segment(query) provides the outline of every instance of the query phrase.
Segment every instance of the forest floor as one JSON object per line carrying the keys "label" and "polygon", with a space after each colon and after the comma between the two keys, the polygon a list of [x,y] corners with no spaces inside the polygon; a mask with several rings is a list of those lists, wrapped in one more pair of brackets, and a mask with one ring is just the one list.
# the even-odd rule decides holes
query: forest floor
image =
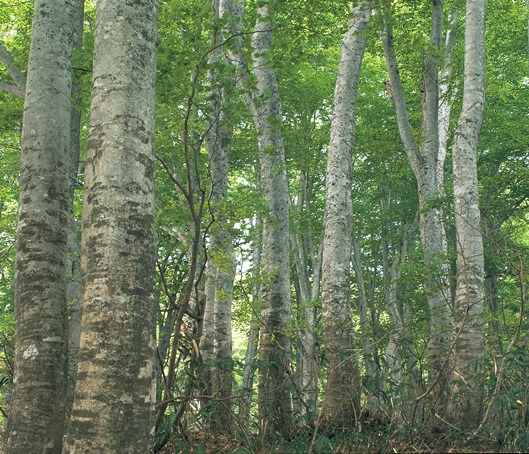
{"label": "forest floor", "polygon": [[493,453],[512,452],[512,450],[491,440],[477,439],[468,442],[462,434],[436,434],[424,431],[404,434],[399,430],[391,434],[383,431],[370,430],[359,433],[351,434],[330,439],[324,436],[317,437],[313,440],[308,437],[297,437],[290,441],[271,444],[266,444],[257,439],[240,438],[224,435],[217,435],[201,432],[187,432],[185,439],[173,440],[165,446],[161,454],[219,454],[223,453],[236,454],[305,454],[311,452],[315,454],[386,453]]}

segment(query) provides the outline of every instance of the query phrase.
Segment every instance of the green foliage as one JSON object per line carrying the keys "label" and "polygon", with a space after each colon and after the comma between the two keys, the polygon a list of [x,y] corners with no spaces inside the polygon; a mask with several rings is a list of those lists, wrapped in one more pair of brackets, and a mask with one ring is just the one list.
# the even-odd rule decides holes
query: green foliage
{"label": "green foliage", "polygon": [[[252,297],[253,289],[275,276],[263,274],[252,257],[261,234],[253,219],[269,216],[259,184],[257,135],[236,82],[237,70],[223,59],[208,67],[212,31],[224,28],[227,18],[214,22],[210,3],[184,0],[161,0],[157,73],[156,149],[159,159],[156,169],[156,209],[158,288],[158,343],[169,342],[162,362],[166,367],[173,334],[171,320],[183,295],[190,268],[190,250],[196,231],[188,200],[192,195],[195,211],[204,201],[204,210],[199,220],[200,234],[206,243],[215,226],[210,226],[213,213],[222,212],[239,260],[232,315],[237,336],[231,366],[238,393],[242,377],[248,327],[257,320],[263,306]],[[508,354],[504,383],[495,395],[496,370],[519,322],[521,299],[519,276],[520,265],[529,263],[528,203],[529,199],[528,117],[527,9],[523,1],[497,0],[487,2],[487,112],[480,143],[479,166],[480,196],[486,247],[487,279],[494,284],[487,313],[487,349],[486,404],[493,402],[485,434],[498,441],[498,449],[528,450],[529,396],[526,351],[518,347]],[[268,2],[276,11],[273,47],[268,56],[278,79],[283,117],[270,119],[284,141],[292,204],[290,233],[315,250],[321,245],[325,204],[325,175],[335,81],[341,42],[350,18],[351,1],[342,0],[333,2],[288,0]],[[384,354],[390,332],[386,292],[388,281],[383,275],[383,247],[387,247],[389,263],[399,256],[404,230],[411,227],[418,212],[416,183],[398,134],[394,110],[383,82],[388,78],[379,37],[380,24],[376,15],[369,33],[359,87],[356,132],[353,155],[354,236],[359,239],[369,318],[368,336],[373,348],[373,362],[384,372]],[[18,201],[19,147],[23,102],[0,91],[0,362],[0,377],[7,378],[11,372],[14,250]],[[431,2],[405,0],[392,3],[396,50],[414,129],[420,131],[422,76],[429,45]],[[420,385],[429,377],[425,356],[429,334],[427,300],[421,282],[436,275],[436,267],[425,268],[418,231],[410,237],[408,255],[400,266],[396,290],[399,310],[407,315],[406,355],[411,352]],[[216,204],[208,202],[211,189],[209,160],[203,143],[211,122],[210,102],[220,101],[233,136],[230,153],[229,193],[227,200]],[[9,49],[19,70],[23,71],[27,63],[33,3],[0,0],[0,41]],[[198,359],[194,351],[200,334],[197,304],[192,301],[177,348],[177,372],[172,394],[179,397],[187,392],[186,383],[195,383]],[[86,14],[84,51],[75,55],[74,79],[82,82],[82,154],[85,158],[94,18],[93,6],[89,1]],[[341,440],[317,434],[313,446],[313,452],[389,449],[390,434],[378,429],[351,434]],[[381,384],[364,375],[364,392],[382,397],[389,410],[410,400],[414,390],[390,377]],[[235,453],[255,452],[259,447],[281,449],[285,452],[308,452],[312,439],[302,436],[270,446],[261,446],[252,437],[257,431],[255,408],[248,423],[250,446],[232,448]],[[320,299],[295,306],[289,331],[295,346],[299,330],[313,329],[322,344],[320,320],[309,327],[303,317],[305,307],[316,307],[320,313]],[[449,94],[456,95],[452,117],[456,120],[460,102],[464,32],[460,28]],[[449,155],[446,167],[446,198],[430,202],[443,208],[451,249],[455,249]],[[248,57],[257,7],[264,2],[249,0],[243,22],[242,51]],[[206,453],[208,445],[202,438],[195,443],[175,442],[174,452]],[[180,403],[172,405],[158,431],[161,436],[172,430],[172,420]],[[463,25],[464,7],[462,0],[445,1],[445,15],[456,9]],[[200,428],[207,416],[196,408],[187,421],[192,429]],[[207,77],[208,69],[217,75],[216,86],[224,89],[224,99],[212,91]],[[75,215],[80,218],[82,199],[82,174],[76,194]],[[354,274],[351,285],[353,306],[358,307],[358,290]],[[11,82],[8,72],[0,65],[0,81]],[[217,264],[226,264],[227,255],[217,254]],[[521,320],[521,331],[527,332],[529,325],[526,317]],[[311,279],[315,270],[311,257],[307,266]],[[229,39],[225,47],[235,49],[236,39]],[[401,370],[411,374],[411,364],[405,364]],[[255,80],[250,78],[246,88],[255,88]],[[414,426],[415,436],[426,428]],[[358,310],[353,317],[358,328]],[[198,383],[192,392],[200,394]],[[455,253],[448,257],[455,264]]]}

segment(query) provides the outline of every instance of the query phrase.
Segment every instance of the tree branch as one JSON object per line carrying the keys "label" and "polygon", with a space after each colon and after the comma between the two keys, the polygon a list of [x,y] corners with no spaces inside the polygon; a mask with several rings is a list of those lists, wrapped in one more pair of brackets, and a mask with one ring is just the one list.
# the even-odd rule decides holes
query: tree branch
{"label": "tree branch", "polygon": [[24,100],[25,94],[26,78],[25,74],[20,71],[15,67],[13,58],[7,49],[0,43],[0,60],[1,60],[14,81],[14,84],[10,84],[0,81],[0,89],[12,94]]}

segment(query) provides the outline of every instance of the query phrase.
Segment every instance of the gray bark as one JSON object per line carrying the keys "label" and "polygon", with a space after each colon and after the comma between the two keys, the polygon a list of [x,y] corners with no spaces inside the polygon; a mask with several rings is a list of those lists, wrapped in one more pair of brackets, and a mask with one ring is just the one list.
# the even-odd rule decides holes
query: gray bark
{"label": "gray bark", "polygon": [[[316,301],[319,297],[321,284],[321,266],[322,246],[316,252],[312,243],[311,232],[300,227],[301,233],[291,233],[291,241],[295,264],[296,274],[298,285],[298,299],[300,306],[298,334],[299,338],[298,358],[296,362],[296,372],[300,406],[297,410],[305,419],[307,423],[311,424],[317,415],[318,376],[319,372],[315,329],[316,325]],[[299,189],[300,193],[292,208],[310,218],[310,210],[307,172],[303,169],[300,173]],[[309,273],[312,264],[312,283]]]}
{"label": "gray bark", "polygon": [[274,18],[266,3],[258,8],[255,29],[252,39],[252,49],[253,71],[257,81],[257,86],[250,109],[258,134],[258,139],[261,180],[265,200],[268,206],[269,214],[263,221],[262,271],[264,279],[261,289],[262,309],[262,318],[265,326],[261,330],[259,348],[259,414],[260,430],[263,435],[273,435],[280,434],[285,437],[289,435],[291,430],[291,405],[288,372],[288,359],[290,351],[290,342],[288,331],[291,310],[290,303],[289,212],[289,197],[283,141],[278,127],[281,120],[281,105],[275,72],[270,63],[270,56],[274,25]]}
{"label": "gray bark", "polygon": [[[257,365],[257,353],[260,328],[256,314],[254,313],[251,318],[250,327],[246,352],[243,376],[241,387],[242,393],[242,397],[239,412],[239,418],[242,424],[247,425],[249,416],[253,393],[253,387],[254,377]],[[262,220],[256,216],[255,221],[254,230],[258,231],[258,236],[255,241],[253,247],[253,265],[255,281],[252,290],[252,298],[253,310],[258,311],[256,306],[260,298],[260,286],[259,281],[261,264],[262,244]]]}
{"label": "gray bark", "polygon": [[139,453],[152,451],[154,430],[155,380],[155,309],[154,182],[154,99],[157,10],[157,0],[140,0],[132,4],[111,0],[97,4],[91,115],[85,179],[81,267],[83,280],[81,339],[77,380],[72,417],[63,452]]}
{"label": "gray bark", "polygon": [[[205,371],[209,375],[211,390],[214,399],[210,402],[212,429],[227,433],[233,425],[230,399],[232,392],[233,377],[231,319],[231,306],[236,264],[231,236],[229,230],[229,223],[221,205],[226,201],[228,193],[229,153],[231,142],[231,134],[223,108],[225,101],[223,83],[215,66],[222,64],[223,54],[222,42],[224,38],[221,30],[215,30],[212,40],[213,49],[209,61],[210,69],[209,74],[211,106],[210,125],[206,135],[206,145],[209,157],[211,184],[211,193],[209,203],[212,222],[210,229],[210,244],[208,250],[208,261],[206,269],[206,302],[203,340],[205,341],[204,358]],[[215,19],[219,24],[219,0],[214,1]]]}
{"label": "gray bark", "polygon": [[17,69],[13,58],[7,49],[0,43],[0,59],[8,71],[14,83],[8,83],[0,80],[0,89],[12,94],[18,97],[23,99],[25,98],[26,82],[26,75]]}
{"label": "gray bark", "polygon": [[467,426],[478,426],[483,413],[483,382],[482,377],[485,342],[483,312],[484,261],[478,197],[477,164],[477,148],[484,115],[485,102],[484,97],[485,65],[485,0],[467,0],[465,32],[465,63],[462,111],[456,129],[453,149],[454,201],[457,248],[457,278],[455,304],[457,313],[458,333],[455,346],[455,384],[458,395],[453,411],[456,420]]}
{"label": "gray bark", "polygon": [[70,155],[70,107],[74,1],[62,0],[36,0],[35,5],[26,89],[21,145],[20,201],[17,231],[17,250],[15,268],[14,300],[15,312],[15,365],[12,401],[6,437],[5,453],[55,453],[61,451],[65,420],[67,351],[66,259],[67,253],[67,226],[69,198],[68,183]]}
{"label": "gray bark", "polygon": [[[270,63],[270,57],[274,25],[274,15],[268,4],[258,6],[255,28],[252,38],[252,64],[256,85],[249,90],[244,85],[250,78],[248,67],[240,52],[240,40],[237,52],[230,51],[230,59],[237,62],[239,73],[238,81],[245,91],[244,97],[257,130],[261,181],[265,200],[270,214],[263,219],[263,236],[262,263],[263,283],[261,289],[262,311],[261,316],[264,325],[261,330],[259,346],[259,414],[260,430],[263,435],[288,436],[291,430],[291,402],[289,389],[288,358],[290,351],[290,342],[287,330],[291,312],[289,271],[290,266],[289,247],[289,200],[284,148],[279,126],[282,120],[280,99],[275,72]],[[233,34],[240,32],[244,1],[221,0],[221,9],[230,19]]]}
{"label": "gray bark", "polygon": [[442,160],[444,156],[440,155],[439,136],[439,84],[438,79],[439,57],[442,35],[442,20],[443,8],[441,0],[432,0],[432,25],[429,48],[425,62],[425,89],[423,107],[423,121],[424,137],[419,147],[418,139],[414,134],[408,113],[394,49],[391,20],[391,13],[387,10],[384,15],[385,25],[382,37],[390,80],[388,88],[395,108],[400,135],[409,161],[417,181],[420,212],[420,226],[425,265],[429,270],[428,278],[424,283],[430,314],[430,336],[428,344],[429,378],[432,385],[431,396],[432,409],[444,413],[448,404],[451,361],[449,354],[454,328],[451,304],[451,292],[448,274],[447,249],[442,210],[437,204],[442,194]]}
{"label": "gray bark", "polygon": [[354,17],[350,22],[348,31],[343,40],[334,97],[333,116],[326,176],[326,198],[322,266],[322,310],[323,329],[327,366],[327,378],[324,401],[320,416],[321,426],[324,431],[333,427],[354,427],[360,413],[360,389],[359,374],[353,328],[350,289],[350,271],[352,232],[352,197],[351,190],[352,168],[352,155],[355,125],[356,99],[360,72],[366,41],[364,32],[371,17],[371,2],[362,1],[353,11]]}

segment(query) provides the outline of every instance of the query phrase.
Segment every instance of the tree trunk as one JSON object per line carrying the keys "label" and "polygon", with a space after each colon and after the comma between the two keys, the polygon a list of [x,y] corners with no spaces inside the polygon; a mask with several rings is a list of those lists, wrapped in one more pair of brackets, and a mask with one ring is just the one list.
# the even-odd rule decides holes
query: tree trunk
{"label": "tree trunk", "polygon": [[451,307],[451,290],[448,275],[447,248],[442,209],[438,206],[442,191],[442,170],[439,141],[439,100],[438,63],[442,34],[442,22],[443,8],[441,0],[432,0],[432,25],[429,49],[425,61],[424,97],[423,102],[423,121],[424,137],[420,146],[414,134],[408,113],[394,49],[390,11],[384,11],[385,28],[382,37],[390,80],[388,87],[396,112],[399,131],[411,166],[417,181],[420,212],[420,226],[425,265],[428,269],[428,276],[424,283],[430,314],[430,336],[428,344],[429,378],[432,388],[430,395],[432,410],[444,414],[448,405],[451,361],[448,355],[453,335],[453,319]]}
{"label": "tree trunk", "polygon": [[260,299],[260,286],[259,282],[260,278],[261,259],[262,251],[262,220],[256,215],[254,229],[258,235],[254,242],[253,249],[253,261],[254,277],[255,281],[252,290],[252,301],[254,313],[252,315],[250,323],[250,328],[244,366],[243,377],[241,386],[242,396],[239,412],[239,418],[242,424],[248,425],[248,421],[253,394],[253,384],[255,372],[257,365],[257,355],[260,327],[258,319],[256,315],[257,309],[256,305]]}
{"label": "tree trunk", "polygon": [[[310,236],[311,234],[307,229],[300,226],[301,233],[291,232],[291,242],[295,263],[298,286],[298,298],[300,309],[298,316],[299,320],[298,336],[299,340],[298,357],[296,363],[296,373],[300,404],[297,410],[304,417],[307,424],[312,424],[317,414],[317,387],[319,371],[317,361],[316,328],[316,307],[315,303],[320,294],[321,268],[321,262],[322,248],[315,252]],[[310,218],[310,210],[307,172],[303,169],[300,173],[299,192],[298,201],[292,205],[294,209],[303,214],[302,218]],[[312,267],[312,282],[308,273]]]}
{"label": "tree trunk", "polygon": [[[289,385],[288,360],[290,353],[290,341],[287,330],[291,312],[290,291],[289,221],[289,199],[284,148],[279,126],[282,120],[280,98],[274,69],[269,65],[274,26],[274,16],[267,3],[258,7],[255,28],[252,38],[253,74],[256,80],[255,86],[249,90],[245,83],[251,74],[241,52],[241,36],[237,42],[236,49],[229,50],[230,60],[238,62],[238,82],[244,91],[244,96],[257,131],[259,153],[261,184],[269,212],[263,223],[262,271],[263,281],[261,288],[262,311],[261,316],[264,325],[261,330],[259,345],[259,422],[262,435],[287,437],[291,431],[292,415]],[[221,10],[230,20],[232,34],[240,34],[245,1],[221,0]]]}
{"label": "tree trunk", "polygon": [[281,122],[281,107],[277,81],[274,70],[270,63],[270,56],[274,25],[274,17],[269,10],[269,6],[266,4],[258,8],[254,34],[252,39],[253,55],[253,69],[257,82],[250,109],[258,134],[258,139],[261,181],[265,199],[270,213],[263,221],[262,273],[264,278],[261,290],[263,327],[261,331],[259,346],[259,419],[261,433],[266,436],[277,436],[288,437],[291,430],[292,418],[288,366],[290,350],[290,339],[288,333],[291,309],[290,293],[289,220],[289,197],[283,141],[278,127]]}
{"label": "tree trunk", "polygon": [[380,369],[374,359],[373,349],[374,327],[370,327],[369,321],[368,304],[368,300],[366,291],[362,266],[361,243],[353,224],[354,237],[352,241],[353,254],[351,261],[353,266],[358,292],[358,306],[362,352],[363,362],[365,371],[367,406],[369,410],[376,413],[382,407],[382,393],[383,385],[381,381]]}
{"label": "tree trunk", "polygon": [[98,2],[97,9],[91,116],[85,180],[81,268],[83,279],[81,342],[77,381],[71,422],[65,442],[64,453],[80,451],[138,453],[152,451],[154,430],[155,380],[155,271],[153,170],[155,55],[157,16],[157,0],[140,0],[129,6],[117,1]]}
{"label": "tree trunk", "polygon": [[365,30],[371,16],[371,2],[362,1],[354,10],[354,17],[350,22],[348,31],[343,40],[335,90],[331,134],[326,176],[326,200],[322,265],[322,279],[323,329],[327,366],[327,379],[324,402],[320,415],[323,431],[333,428],[353,428],[360,414],[360,386],[352,319],[350,288],[350,272],[352,229],[352,196],[351,192],[352,162],[351,156],[353,148],[356,110],[356,97],[362,60],[366,42]]}
{"label": "tree trunk", "polygon": [[[206,343],[204,362],[205,372],[209,375],[211,391],[213,399],[210,403],[212,429],[225,433],[230,431],[233,425],[230,397],[232,393],[233,375],[231,321],[231,307],[236,264],[231,236],[229,230],[229,223],[222,206],[226,202],[228,191],[229,153],[231,142],[231,134],[223,108],[225,101],[223,83],[215,66],[223,63],[222,32],[220,28],[213,32],[212,44],[214,48],[209,59],[210,70],[209,77],[211,100],[210,124],[206,136],[206,145],[208,152],[210,165],[211,191],[209,204],[212,221],[210,229],[210,244],[208,250],[208,261],[206,269],[206,302],[203,339]],[[220,9],[219,0],[214,1],[215,21],[219,23]]]}
{"label": "tree trunk", "polygon": [[458,334],[455,347],[455,371],[454,382],[458,395],[453,409],[454,419],[466,426],[474,427],[478,425],[483,413],[483,364],[485,339],[484,335],[483,302],[484,269],[483,246],[478,199],[477,164],[477,148],[484,115],[484,95],[485,61],[484,32],[485,0],[467,0],[465,35],[465,60],[463,102],[462,111],[456,129],[453,148],[454,200],[457,247],[457,278],[455,304],[457,313]]}
{"label": "tree trunk", "polygon": [[76,2],[67,0],[37,0],[35,4],[27,79],[21,145],[20,203],[17,230],[17,250],[15,268],[15,367],[11,408],[6,437],[6,453],[55,453],[61,451],[65,422],[67,363],[67,312],[66,289],[67,229],[70,198],[68,185],[70,156],[71,74],[73,38],[73,20]]}

